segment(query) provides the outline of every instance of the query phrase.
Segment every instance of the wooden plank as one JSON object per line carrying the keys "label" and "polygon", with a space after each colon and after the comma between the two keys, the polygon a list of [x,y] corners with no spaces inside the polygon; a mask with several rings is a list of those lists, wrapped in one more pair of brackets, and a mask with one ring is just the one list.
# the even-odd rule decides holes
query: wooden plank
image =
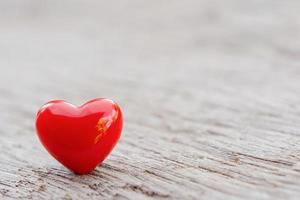
{"label": "wooden plank", "polygon": [[[1,199],[149,199],[300,199],[300,70],[299,65],[300,1],[236,1],[232,0],[224,1],[199,0],[189,1],[49,1],[10,1],[0,1],[0,159],[0,195]],[[91,174],[83,176],[74,175],[49,156],[37,139],[34,128],[35,113],[42,104],[53,99],[64,99],[78,105],[92,98],[102,96],[117,100],[124,110],[125,126],[121,140],[108,159]]]}

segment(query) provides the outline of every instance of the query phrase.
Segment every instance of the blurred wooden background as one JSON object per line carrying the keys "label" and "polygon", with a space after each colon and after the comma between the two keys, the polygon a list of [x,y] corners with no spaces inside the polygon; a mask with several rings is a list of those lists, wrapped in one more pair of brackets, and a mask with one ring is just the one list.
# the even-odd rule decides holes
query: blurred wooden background
{"label": "blurred wooden background", "polygon": [[[259,0],[243,1],[229,0],[225,1],[203,0],[146,1],[48,0],[43,1],[27,0],[0,0],[0,199],[240,199],[300,199],[300,1]],[[125,117],[125,126],[121,140],[107,160],[91,174],[83,176],[74,175],[49,156],[37,139],[34,127],[35,113],[42,104],[53,99],[63,99],[78,105],[94,97],[107,97],[115,100],[122,106]]]}

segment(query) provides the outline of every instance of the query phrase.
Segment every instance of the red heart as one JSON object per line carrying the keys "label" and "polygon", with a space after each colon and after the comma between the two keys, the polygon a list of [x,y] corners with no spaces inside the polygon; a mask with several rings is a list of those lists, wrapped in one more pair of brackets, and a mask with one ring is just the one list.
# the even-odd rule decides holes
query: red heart
{"label": "red heart", "polygon": [[91,171],[107,157],[117,142],[121,134],[123,121],[121,110],[118,105],[111,100],[100,98],[88,102],[80,107],[76,107],[64,101],[52,101],[44,105],[38,112],[36,120],[36,129],[40,140],[50,154],[66,167],[77,174],[85,174]]}

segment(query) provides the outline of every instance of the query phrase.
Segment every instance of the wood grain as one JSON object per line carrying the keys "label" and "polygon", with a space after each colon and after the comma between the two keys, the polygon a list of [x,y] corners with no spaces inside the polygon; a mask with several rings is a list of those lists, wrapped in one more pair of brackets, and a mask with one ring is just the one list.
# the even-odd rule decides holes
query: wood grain
{"label": "wood grain", "polygon": [[[86,1],[70,0],[60,1],[9,0],[0,2],[0,199],[296,199],[300,198],[300,19],[300,2],[268,0],[236,1],[232,0],[222,1],[203,0],[185,1]],[[125,126],[121,140],[108,159],[91,174],[83,176],[74,175],[49,156],[37,139],[34,127],[35,113],[42,104],[53,99],[63,99],[78,105],[94,97],[107,97],[115,100],[124,108]]]}

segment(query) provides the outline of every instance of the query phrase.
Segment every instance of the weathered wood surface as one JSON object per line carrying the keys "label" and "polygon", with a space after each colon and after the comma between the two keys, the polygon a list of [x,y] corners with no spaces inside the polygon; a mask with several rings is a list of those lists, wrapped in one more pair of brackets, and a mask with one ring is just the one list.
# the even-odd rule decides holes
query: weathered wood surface
{"label": "weathered wood surface", "polygon": [[[184,1],[49,1],[26,1],[9,0],[0,2],[0,193],[1,199],[220,199],[300,199],[300,1],[253,0],[249,1],[218,1],[206,0]],[[64,99],[76,104],[80,104],[92,98],[101,96],[108,97],[118,101],[124,110],[125,125],[121,141],[106,161],[91,174],[83,176],[74,175],[49,156],[37,139],[34,128],[35,113],[42,104],[51,99]]]}

